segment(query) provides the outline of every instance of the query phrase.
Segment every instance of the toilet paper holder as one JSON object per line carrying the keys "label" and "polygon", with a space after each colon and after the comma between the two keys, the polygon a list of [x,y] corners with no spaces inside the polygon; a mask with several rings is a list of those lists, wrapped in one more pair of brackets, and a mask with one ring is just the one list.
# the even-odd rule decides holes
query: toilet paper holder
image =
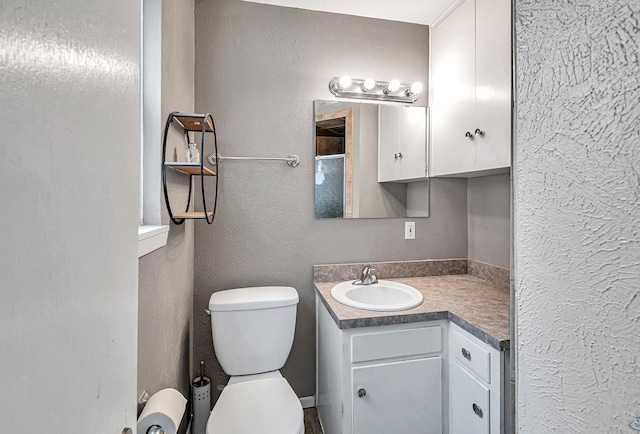
{"label": "toilet paper holder", "polygon": [[[165,430],[161,427],[157,425],[153,425],[155,426],[150,427],[145,434],[166,434]],[[133,434],[132,428],[126,427],[122,430],[121,434]]]}
{"label": "toilet paper holder", "polygon": [[166,388],[155,393],[151,396],[138,418],[137,425],[137,432],[140,434],[176,434],[178,430],[185,411],[187,400],[178,390],[171,388]]}
{"label": "toilet paper holder", "polygon": [[[165,430],[161,427],[157,425],[154,425],[149,428],[145,434],[166,434]],[[123,429],[121,434],[133,434],[133,432],[131,428],[127,427]]]}

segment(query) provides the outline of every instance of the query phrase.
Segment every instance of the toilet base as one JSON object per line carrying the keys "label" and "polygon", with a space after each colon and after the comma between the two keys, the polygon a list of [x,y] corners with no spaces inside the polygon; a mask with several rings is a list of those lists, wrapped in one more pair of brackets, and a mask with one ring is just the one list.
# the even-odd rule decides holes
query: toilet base
{"label": "toilet base", "polygon": [[302,406],[294,391],[278,370],[265,373],[231,377],[221,394],[210,415],[206,428],[206,434],[253,434],[257,432],[264,434],[304,434],[304,419]]}

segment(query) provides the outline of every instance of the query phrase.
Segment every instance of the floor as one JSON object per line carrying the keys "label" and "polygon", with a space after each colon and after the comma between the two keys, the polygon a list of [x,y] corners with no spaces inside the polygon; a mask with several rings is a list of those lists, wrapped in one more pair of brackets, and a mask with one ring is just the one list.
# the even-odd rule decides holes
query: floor
{"label": "floor", "polygon": [[305,434],[323,434],[318,417],[316,408],[308,408],[304,410],[304,416]]}

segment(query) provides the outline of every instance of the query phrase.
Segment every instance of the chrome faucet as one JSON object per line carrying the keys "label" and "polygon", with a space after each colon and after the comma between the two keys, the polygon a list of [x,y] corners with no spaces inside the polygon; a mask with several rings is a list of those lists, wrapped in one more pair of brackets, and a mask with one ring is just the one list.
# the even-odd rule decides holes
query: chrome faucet
{"label": "chrome faucet", "polygon": [[362,268],[360,279],[353,282],[354,285],[369,285],[378,283],[378,278],[371,272],[375,271],[375,267],[371,265],[368,265]]}

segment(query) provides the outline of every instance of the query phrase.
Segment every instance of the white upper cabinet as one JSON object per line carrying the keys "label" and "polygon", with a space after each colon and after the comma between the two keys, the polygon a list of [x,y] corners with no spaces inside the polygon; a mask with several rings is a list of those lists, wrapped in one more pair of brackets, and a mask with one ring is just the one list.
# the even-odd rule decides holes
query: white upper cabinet
{"label": "white upper cabinet", "polygon": [[426,179],[427,171],[426,124],[426,107],[395,106],[389,105],[379,105],[379,112],[378,182],[406,182]]}
{"label": "white upper cabinet", "polygon": [[431,176],[476,176],[509,171],[511,162],[511,3],[507,0],[466,0],[439,24],[431,28],[431,102],[432,124],[431,147]]}

